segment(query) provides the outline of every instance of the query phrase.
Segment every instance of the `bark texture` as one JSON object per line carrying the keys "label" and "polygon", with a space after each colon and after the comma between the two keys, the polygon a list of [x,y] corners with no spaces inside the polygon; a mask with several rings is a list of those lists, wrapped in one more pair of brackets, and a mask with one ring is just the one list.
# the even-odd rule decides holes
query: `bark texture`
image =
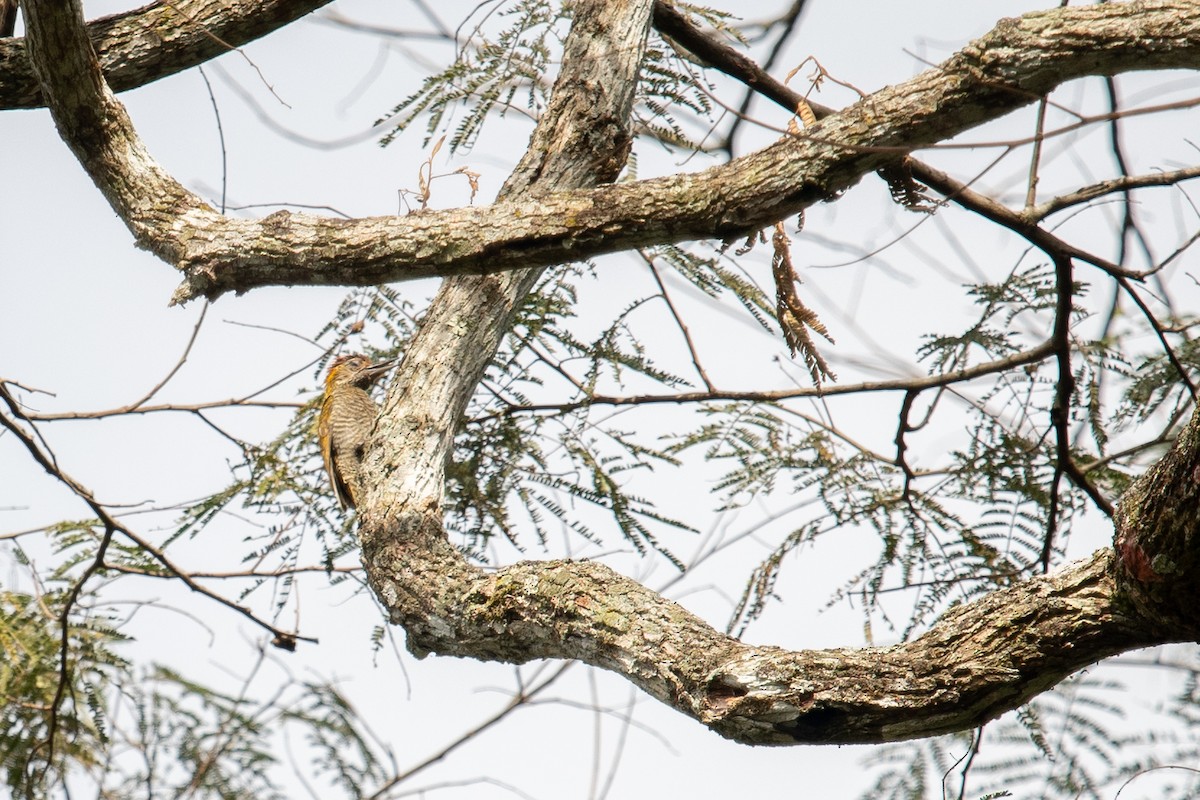
{"label": "bark texture", "polygon": [[[534,277],[534,270],[484,279],[448,279],[390,391],[366,471],[379,478],[367,501],[360,532],[364,560],[374,588],[395,622],[405,627],[412,651],[512,662],[541,658],[575,658],[622,674],[655,697],[735,740],[758,744],[879,742],[967,729],[1019,705],[1084,666],[1121,651],[1162,641],[1118,590],[1111,551],[1054,576],[1032,580],[952,611],[931,631],[912,643],[886,648],[800,652],[745,645],[718,632],[686,610],[598,563],[523,562],[490,574],[468,563],[445,538],[440,511],[443,465],[469,395],[497,341],[498,308],[512,308],[518,276]],[[592,142],[569,134],[575,112],[587,126],[592,110],[609,117],[606,109],[552,107],[535,133],[531,151],[547,140],[559,143],[553,153],[574,166],[558,184],[554,164],[519,167],[515,178],[537,173],[538,202],[550,203],[565,195],[540,196],[544,185],[572,189],[581,174],[570,158],[572,142],[587,155]],[[693,178],[665,179],[663,183],[694,180],[739,209],[736,185],[711,178],[715,170]],[[684,205],[694,192],[684,192],[641,217],[643,226],[654,226]],[[622,203],[651,202],[660,181],[633,185],[641,194]],[[572,30],[572,42],[598,40],[580,28],[598,23],[582,14]],[[568,48],[563,76],[569,76],[588,51]],[[841,153],[847,159],[891,158],[894,153]],[[560,77],[555,97],[574,86],[572,78]],[[832,147],[823,174],[839,169]],[[770,182],[770,173],[755,173],[750,183]],[[825,145],[785,141],[775,148]],[[625,187],[603,187],[592,198]]]}
{"label": "bark texture", "polygon": [[1153,628],[1156,634],[1166,639],[1200,641],[1200,418],[1200,412],[1194,412],[1194,416],[1169,453],[1153,466],[1125,495],[1115,518],[1117,552],[1121,569],[1122,600],[1128,602]]}
{"label": "bark texture", "polygon": [[[174,2],[155,2],[141,8],[95,20],[87,26],[87,35],[98,56],[100,67],[109,86],[115,92],[125,91],[203,63],[284,26],[329,2],[324,0],[178,0]],[[31,63],[26,39],[0,40],[0,110],[42,107],[46,103]]]}
{"label": "bark texture", "polygon": [[1034,579],[952,610],[927,633],[911,643],[881,648],[798,651],[745,645],[719,632],[678,605],[595,562],[523,562],[489,574],[468,564],[446,540],[433,515],[415,513],[376,523],[375,541],[363,553],[378,595],[407,632],[410,650],[517,663],[537,658],[573,658],[620,673],[659,700],[691,716],[726,737],[750,744],[861,743],[892,741],[970,729],[1017,706],[1085,666],[1115,653],[1164,641],[1119,601],[1113,574],[1114,557],[1107,551],[1053,576]]}
{"label": "bark texture", "polygon": [[[759,152],[703,172],[582,190],[585,184],[547,183],[534,196],[508,190],[493,206],[349,220],[281,211],[259,220],[226,219],[172,181],[164,181],[117,103],[79,97],[94,108],[106,107],[104,127],[58,126],[139,244],[177,268],[184,278],[173,300],[209,297],[271,285],[371,285],[437,275],[475,274],[548,265],[654,243],[741,236],[833,197],[897,156],[940,142],[1030,103],[1062,83],[1081,76],[1141,70],[1200,67],[1200,2],[1180,0],[1166,3],[1135,3],[1061,8],[1006,21],[940,65],[894,87],[886,87],[798,136],[788,137]],[[58,122],[86,71],[72,57],[46,41],[41,56],[31,49],[43,83],[62,97],[50,106]],[[571,87],[610,87],[592,64]],[[55,16],[58,11],[33,3],[37,16]],[[536,176],[535,162],[522,168],[525,182]],[[72,46],[87,38],[81,31]]]}
{"label": "bark texture", "polygon": [[1119,546],[1051,576],[1032,579],[956,608],[920,639],[894,647],[799,652],[749,646],[723,635],[678,605],[595,562],[524,562],[490,573],[469,564],[446,538],[441,513],[444,468],[467,403],[519,304],[546,264],[646,243],[741,234],[834,195],[897,155],[944,139],[1017,108],[1074,76],[1200,65],[1200,3],[1115,4],[1063,8],[1006,21],[938,67],[896,87],[883,89],[808,131],[725,166],[693,175],[592,188],[616,177],[629,150],[629,110],[652,7],[651,0],[578,1],[551,103],[533,134],[529,149],[494,207],[345,222],[282,212],[258,221],[224,220],[156,166],[105,82],[77,7],[38,2],[27,6],[30,52],[58,129],[139,241],[185,273],[178,300],[271,284],[369,284],[427,274],[449,274],[391,384],[364,470],[369,479],[361,506],[363,558],[372,586],[414,651],[511,662],[571,657],[618,672],[654,696],[734,740],[762,744],[888,741],[970,728],[1025,701],[1081,667],[1130,648],[1197,637],[1197,523],[1200,498],[1200,421],[1195,417],[1167,457],[1136,484],[1118,513]]}

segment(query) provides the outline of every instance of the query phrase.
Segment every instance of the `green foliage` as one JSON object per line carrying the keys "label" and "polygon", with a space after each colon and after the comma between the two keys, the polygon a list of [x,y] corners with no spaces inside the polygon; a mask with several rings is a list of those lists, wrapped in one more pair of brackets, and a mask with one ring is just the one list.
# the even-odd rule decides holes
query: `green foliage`
{"label": "green foliage", "polygon": [[[512,109],[536,118],[546,108],[550,87],[546,79],[551,64],[557,57],[571,17],[571,4],[538,0],[501,3],[483,13],[477,22],[466,21],[459,29],[469,31],[449,66],[425,79],[421,88],[395,105],[376,125],[389,124],[391,128],[379,141],[384,147],[419,120],[425,120],[425,145],[442,131],[448,131],[450,153],[470,149],[480,136],[487,120],[493,114],[503,119]],[[709,121],[713,113],[712,86],[705,80],[699,67],[690,63],[665,41],[652,36],[643,63],[634,112],[642,133],[669,145],[693,150],[697,147],[680,123],[684,117]],[[680,4],[681,9],[723,32],[736,36],[728,16],[707,8]],[[489,23],[494,19],[498,30],[492,32]]]}
{"label": "green foliage", "polygon": [[[333,569],[358,551],[351,530],[353,517],[342,512],[330,490],[316,438],[316,423],[320,397],[309,390],[302,392],[309,398],[295,413],[276,437],[265,444],[242,443],[243,461],[232,465],[232,482],[182,510],[175,534],[166,541],[168,546],[181,537],[195,537],[221,519],[236,520],[247,510],[264,523],[244,535],[243,562],[265,574],[245,587],[239,600],[264,587],[272,590],[275,609],[285,606],[293,586],[290,577],[272,578],[270,572],[284,573],[300,565],[305,543],[314,540],[320,548],[320,562],[328,571],[330,583],[340,583],[346,575]],[[333,340],[333,347],[315,364],[312,375],[315,384],[319,381],[336,352],[336,347],[349,336],[369,331],[363,339],[376,338],[389,343],[390,350],[357,343],[350,348],[378,359],[394,357],[407,342],[414,328],[409,305],[391,287],[373,287],[353,290],[342,300],[333,319],[317,335]]]}
{"label": "green foliage", "polygon": [[388,778],[387,764],[357,711],[333,685],[304,682],[302,700],[294,706],[283,711],[282,720],[301,729],[317,754],[314,765],[316,776],[326,777],[343,791],[346,797],[358,799],[365,796],[367,787],[378,786]]}
{"label": "green foliage", "polygon": [[[1198,741],[1194,733],[1158,735],[1131,734],[1122,702],[1130,688],[1121,681],[1103,680],[1082,673],[1034,699],[1019,712],[987,726],[987,745],[972,767],[976,784],[984,791],[1006,789],[1021,797],[1034,793],[1049,800],[1072,800],[1079,797],[1110,797],[1128,776],[1164,763],[1188,763],[1195,758]],[[1166,731],[1161,722],[1148,728]]]}
{"label": "green foliage", "polygon": [[[1053,267],[1046,264],[1038,264],[1031,267],[1012,271],[1005,280],[994,284],[986,283],[968,286],[967,293],[981,309],[978,321],[964,332],[951,335],[930,335],[918,354],[921,359],[929,361],[931,373],[965,366],[977,350],[990,359],[1009,355],[1019,349],[1018,336],[1014,325],[1019,321],[1049,330],[1047,323],[1057,301],[1057,289]],[[1072,289],[1077,300],[1084,292],[1085,286],[1077,284]]]}
{"label": "green foliage", "polygon": [[[127,676],[111,715],[122,720],[121,737],[108,749],[106,765],[90,770],[114,797],[132,797],[149,791],[153,797],[189,797],[255,800],[288,797],[285,777],[298,776],[325,797],[362,798],[388,778],[382,755],[355,712],[333,685],[323,683],[287,681],[265,697],[258,697],[251,687],[263,664],[261,660],[237,694],[224,693],[165,667],[153,667],[139,676]],[[277,756],[280,739],[308,743],[316,756],[287,766]],[[132,755],[131,766],[116,768]]]}
{"label": "green foliage", "polygon": [[480,133],[484,122],[494,109],[502,118],[514,104],[520,92],[525,110],[535,115],[545,108],[547,92],[543,77],[553,53],[549,38],[561,36],[560,24],[568,18],[565,8],[545,0],[526,0],[491,12],[505,25],[494,38],[486,37],[482,29],[487,17],[478,24],[468,42],[458,50],[455,60],[441,72],[427,78],[419,90],[396,105],[385,118],[375,121],[377,125],[394,119],[392,130],[380,140],[385,147],[417,119],[426,118],[426,145],[442,127],[448,116],[461,106],[468,112],[457,123],[449,141],[451,152],[470,147]]}
{"label": "green foliage", "polygon": [[[661,542],[656,528],[691,530],[684,523],[659,513],[648,499],[626,489],[627,477],[658,464],[676,466],[678,461],[664,448],[646,444],[634,432],[591,426],[586,399],[603,386],[622,386],[634,379],[672,387],[687,383],[683,378],[657,366],[627,320],[647,301],[636,299],[594,336],[584,339],[572,330],[579,281],[595,277],[586,266],[569,266],[547,271],[537,289],[526,298],[468,410],[468,421],[456,440],[455,457],[447,467],[445,516],[448,529],[461,535],[461,544],[481,559],[489,537],[499,534],[522,549],[531,537],[544,546],[554,524],[595,545],[605,538],[592,511],[597,511],[637,552],[657,551],[679,567],[683,565]],[[339,511],[328,487],[314,433],[319,397],[311,397],[275,439],[262,445],[243,444],[244,460],[234,467],[234,481],[184,510],[174,537],[194,536],[234,509],[250,510],[266,521],[261,529],[246,536],[244,561],[273,572],[296,568],[307,538],[320,542],[323,564],[330,569],[356,550],[351,517]],[[332,338],[352,329],[366,342],[377,341],[379,346],[355,345],[373,357],[390,357],[403,352],[414,329],[408,307],[393,288],[381,287],[351,291],[319,336]],[[516,414],[547,381],[547,364],[578,364],[571,381],[576,402],[560,413]],[[252,582],[241,598],[263,586],[280,587],[279,580],[265,577]],[[273,598],[277,609],[287,601],[290,585],[284,582]],[[342,573],[330,573],[331,581],[342,581]],[[314,371],[315,378],[325,369],[323,360]]]}
{"label": "green foliage", "polygon": [[[65,590],[55,589],[35,595],[0,590],[0,765],[14,797],[47,798],[70,777],[86,776],[112,796],[191,797],[253,800],[288,797],[279,780],[278,736],[291,734],[311,745],[317,756],[302,772],[340,791],[322,796],[362,797],[388,778],[382,754],[354,710],[333,686],[312,681],[293,684],[264,699],[255,699],[246,686],[238,695],[225,694],[162,666],[137,673],[117,651],[126,638],[115,628],[115,615],[97,608],[92,591],[78,598],[65,635],[58,624]],[[55,729],[52,759],[49,745],[51,724]],[[62,662],[62,637],[66,635],[67,659]],[[61,697],[55,705],[60,683],[65,680]]]}
{"label": "green foliage", "polygon": [[703,257],[692,251],[673,245],[664,245],[647,249],[648,255],[655,259],[660,259],[690,283],[713,299],[721,299],[729,295],[743,307],[764,330],[772,331],[776,313],[774,299],[753,281],[735,262],[728,258],[723,249],[712,257]]}
{"label": "green foliage", "polygon": [[[469,420],[456,444],[456,458],[447,475],[447,524],[478,551],[489,535],[499,532],[518,545],[518,529],[527,525],[544,545],[552,522],[595,544],[603,539],[588,520],[572,511],[575,502],[603,511],[624,539],[638,551],[656,550],[680,567],[678,560],[659,541],[651,524],[687,529],[684,524],[655,512],[653,503],[626,490],[624,478],[629,472],[652,469],[655,463],[673,465],[677,462],[664,449],[642,443],[636,435],[608,426],[599,429],[588,425],[589,408],[582,402],[602,384],[622,385],[632,378],[674,387],[685,382],[681,377],[658,368],[626,321],[643,301],[632,303],[591,340],[583,340],[570,330],[579,280],[591,274],[579,265],[549,270],[522,305],[468,412]],[[566,377],[577,400],[543,414],[515,414],[545,383],[547,364],[579,364],[573,372],[557,371],[559,381]]]}
{"label": "green foliage", "polygon": [[[519,548],[546,547],[557,530],[596,546],[615,533],[638,552],[658,551],[683,569],[664,542],[663,531],[688,529],[636,490],[639,474],[702,460],[717,470],[714,506],[729,511],[774,495],[804,498],[810,512],[782,536],[750,576],[728,626],[739,636],[781,595],[788,565],[804,546],[831,532],[862,526],[877,534],[878,551],[829,601],[860,600],[868,626],[880,619],[902,638],[917,634],[945,608],[1037,571],[1054,513],[1053,558],[1059,558],[1089,500],[1069,483],[1050,495],[1059,454],[1047,426],[1058,377],[1051,364],[1014,369],[982,385],[957,418],[970,434],[933,464],[915,468],[856,442],[822,413],[801,413],[792,402],[708,402],[685,414],[685,430],[659,440],[600,416],[591,399],[618,391],[689,388],[688,379],[660,366],[634,320],[656,296],[636,296],[598,330],[585,334],[575,309],[595,276],[586,264],[549,270],[523,305],[474,398],[447,474],[446,526],[481,560],[491,537],[500,535]],[[1190,734],[1164,743],[1124,733],[1110,697],[1118,688],[1077,680],[984,730],[990,746],[968,762],[958,760],[971,744],[962,736],[881,747],[870,758],[879,775],[864,797],[921,798],[939,795],[951,775],[967,772],[977,796],[1000,798],[1035,788],[1048,798],[1102,795],[1118,778],[1199,752]],[[254,706],[161,671],[134,690],[139,732],[161,764],[175,764],[172,774],[124,774],[125,789],[147,780],[174,789],[200,780],[199,797],[280,797],[269,722],[298,726],[317,755],[315,772],[349,798],[386,779],[382,754],[334,688],[306,684],[302,701],[285,707]],[[328,569],[355,553],[350,519],[334,508],[313,435],[316,398],[298,409],[275,440],[245,445],[231,483],[183,511],[170,543],[205,532],[233,513],[251,512],[268,523],[245,538],[245,561],[266,571],[299,567],[305,541],[317,540]],[[1083,432],[1069,453],[1098,484],[1115,493],[1129,480],[1121,459],[1104,455],[1139,421],[1180,408],[1184,391],[1172,364],[1161,355],[1132,361],[1126,341],[1072,340],[1072,423]],[[1016,320],[1047,331],[1053,311],[1053,274],[1039,266],[970,288],[980,315],[961,332],[931,335],[918,352],[936,373],[1008,356],[1029,345]],[[112,675],[82,641],[71,647],[85,658],[65,709],[61,771],[69,765],[95,770],[110,746]],[[352,347],[382,357],[403,352],[414,329],[410,308],[394,290],[383,287],[351,291],[321,336],[335,344],[352,330],[364,343]],[[646,253],[711,298],[734,297],[767,332],[775,325],[773,301],[733,260],[667,246]],[[58,528],[64,575],[88,562],[97,539],[93,521]],[[114,542],[108,561],[123,568],[163,575],[162,565],[134,546]],[[38,743],[33,721],[10,722],[6,766]],[[908,412],[924,426],[945,412],[947,394],[934,388]],[[277,611],[291,595],[288,579],[262,577],[241,595],[269,585]],[[907,618],[891,620],[882,599],[901,589],[910,603]],[[46,634],[42,676],[56,674],[54,636]],[[1185,343],[1176,356],[1192,369],[1197,350]],[[15,697],[31,690],[12,682],[33,678],[3,674]],[[1106,414],[1105,398],[1121,396],[1120,415]],[[1190,696],[1174,707],[1184,717],[1197,705]],[[380,648],[384,631],[376,627],[370,646]],[[314,383],[327,364],[313,367]],[[72,627],[80,637],[94,628]]]}
{"label": "green foliage", "polygon": [[142,746],[147,754],[144,767],[133,774],[126,773],[118,791],[123,793],[141,786],[155,787],[156,795],[177,795],[186,792],[202,797],[241,798],[280,798],[284,795],[268,773],[275,761],[265,746],[269,720],[259,717],[257,708],[243,698],[224,695],[168,669],[160,668],[132,687],[130,701],[135,713],[135,727],[144,739]]}
{"label": "green foliage", "polygon": [[[305,536],[313,536],[321,547],[321,563],[331,569],[343,555],[353,551],[353,540],[348,535],[350,519],[342,513],[329,490],[315,434],[316,415],[319,409],[319,395],[300,408],[276,438],[262,445],[244,445],[244,460],[233,468],[233,482],[184,510],[175,533],[167,544],[182,536],[195,537],[223,515],[242,509],[260,514],[267,523],[244,536],[243,563],[260,565],[268,561],[276,571],[296,567]],[[243,593],[242,598],[269,581],[264,579],[253,582]],[[277,598],[282,604],[286,594]]]}
{"label": "green foliage", "polygon": [[0,589],[0,765],[8,786],[20,796],[46,797],[70,765],[95,766],[103,761],[103,753],[110,743],[103,695],[129,666],[115,649],[124,639],[115,626],[115,615],[94,605],[94,587],[74,599],[63,625],[64,612],[75,581],[76,565],[92,558],[99,536],[87,521],[60,524],[53,533],[62,560],[54,570],[40,577],[37,594]]}
{"label": "green foliage", "polygon": [[[1118,411],[1118,419],[1125,424],[1142,422],[1161,410],[1166,410],[1169,414],[1177,415],[1188,406],[1192,398],[1183,388],[1178,369],[1166,353],[1158,352],[1142,359],[1134,370],[1122,403]],[[1187,339],[1173,351],[1178,362],[1193,376],[1200,372],[1200,341]],[[1186,327],[1186,323],[1181,323],[1181,327]]]}
{"label": "green foliage", "polygon": [[[917,470],[897,460],[895,451],[877,453],[855,442],[822,414],[802,414],[791,404],[742,402],[704,405],[701,425],[673,439],[672,456],[695,450],[708,462],[725,466],[716,484],[724,508],[739,507],[773,494],[812,499],[805,521],[784,535],[751,575],[728,627],[739,635],[774,599],[789,556],[827,533],[851,526],[872,529],[881,543],[876,559],[847,581],[831,602],[852,596],[862,602],[869,621],[876,612],[904,638],[918,632],[949,604],[964,601],[1040,570],[1047,546],[1052,559],[1061,559],[1077,521],[1093,506],[1079,486],[1055,478],[1061,457],[1049,425],[1058,379],[1053,362],[1007,370],[1001,380],[990,380],[956,415],[969,435],[962,446],[948,449],[940,461]],[[918,352],[936,374],[1010,356],[1030,345],[1021,328],[1051,331],[1057,290],[1054,271],[1043,265],[1015,270],[1000,282],[968,287],[980,310],[976,320],[959,333],[930,335]],[[1102,398],[1132,371],[1113,343],[1072,339],[1074,372],[1070,422],[1088,430],[1094,450],[1081,439],[1068,453],[1096,485],[1118,494],[1128,483],[1128,474],[1103,455],[1114,433],[1115,422],[1104,410]],[[933,388],[924,404],[913,403],[901,425],[920,424],[904,435],[912,442],[941,417],[956,419],[947,409],[946,392]],[[879,603],[884,594],[906,588],[912,603],[906,620],[893,624]],[[1143,382],[1129,381],[1126,397],[1148,402],[1154,395]],[[1180,393],[1177,372],[1171,388],[1161,374],[1162,393]],[[1071,288],[1078,303],[1086,296],[1086,287],[1079,283]],[[1072,316],[1077,326],[1087,318],[1081,306]],[[1193,358],[1193,349],[1184,346],[1180,359]]]}
{"label": "green foliage", "polygon": [[[1135,713],[1152,719],[1138,721],[1138,727],[1158,733],[1131,733],[1124,703],[1130,687],[1118,681],[1097,679],[1085,673],[1074,677],[1045,692],[1020,709],[977,731],[978,741],[957,735],[884,746],[874,751],[865,762],[878,773],[872,788],[860,796],[864,798],[889,797],[922,800],[932,797],[1038,797],[1047,800],[1071,800],[1112,797],[1132,777],[1171,765],[1189,765],[1200,755],[1200,739],[1196,725],[1173,726],[1164,718],[1175,711],[1139,709]],[[1132,794],[1127,796],[1182,799],[1194,796],[1197,781],[1193,775],[1166,789],[1155,783],[1154,795]],[[1196,709],[1196,697],[1188,697],[1177,709]],[[1189,670],[1192,686],[1198,673],[1193,653]]]}

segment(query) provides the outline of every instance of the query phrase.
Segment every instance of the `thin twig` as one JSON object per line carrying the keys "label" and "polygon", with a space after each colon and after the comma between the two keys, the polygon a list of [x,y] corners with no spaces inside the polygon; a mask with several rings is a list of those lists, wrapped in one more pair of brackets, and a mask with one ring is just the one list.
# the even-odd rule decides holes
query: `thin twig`
{"label": "thin twig", "polygon": [[210,305],[209,301],[205,300],[190,337],[182,353],[176,363],[161,381],[149,390],[149,392],[140,399],[125,407],[123,411],[134,411],[154,397],[181,369],[186,361],[196,341]]}
{"label": "thin twig", "polygon": [[[38,464],[86,503],[106,530],[110,527],[127,538],[150,555],[192,590],[236,611],[260,627],[272,633],[281,648],[300,640],[317,644],[317,639],[282,630],[256,616],[251,610],[228,599],[199,584],[185,571],[174,563],[159,549],[116,520],[105,506],[97,501],[92,493],[58,466],[38,445],[34,438],[5,415],[0,414],[0,424],[14,434]],[[8,405],[13,416],[32,426],[32,420],[24,414],[16,400],[4,384],[0,383],[0,396]]]}
{"label": "thin twig", "polygon": [[1049,340],[1028,350],[999,359],[948,373],[914,378],[817,387],[797,387],[780,390],[754,391],[709,391],[672,394],[619,396],[595,395],[571,402],[552,404],[513,405],[472,420],[477,421],[518,413],[550,412],[565,413],[584,407],[600,405],[624,406],[657,403],[690,403],[720,401],[774,402],[790,399],[889,391],[924,390],[966,381],[1040,362],[1054,353],[1053,342]]}
{"label": "thin twig", "polygon": [[1022,213],[1023,218],[1031,222],[1040,221],[1053,214],[1066,208],[1089,202],[1106,195],[1116,193],[1126,193],[1133,189],[1176,185],[1184,181],[1200,177],[1200,165],[1167,172],[1155,172],[1133,176],[1123,176],[1089,185],[1031,207],[1027,207]]}
{"label": "thin twig", "polygon": [[692,362],[700,378],[709,391],[715,391],[715,387],[710,380],[699,359],[698,353],[690,334],[688,327],[680,315],[670,296],[658,270],[654,263],[654,257],[646,250],[639,248],[638,251],[647,264],[665,302],[681,333],[684,338],[691,357]]}
{"label": "thin twig", "polygon": [[1043,138],[1047,108],[1047,99],[1043,97],[1038,104],[1035,127],[1036,132],[1031,154],[1025,205],[1026,210],[1036,204],[1037,186],[1039,181],[1038,174],[1043,144]]}
{"label": "thin twig", "polygon": [[451,753],[489,728],[497,724],[551,685],[577,662],[568,661],[562,664],[539,684],[529,689],[522,687],[500,711],[462,734],[437,752],[401,773],[395,775],[368,796],[365,800],[381,800],[392,788],[444,759]]}

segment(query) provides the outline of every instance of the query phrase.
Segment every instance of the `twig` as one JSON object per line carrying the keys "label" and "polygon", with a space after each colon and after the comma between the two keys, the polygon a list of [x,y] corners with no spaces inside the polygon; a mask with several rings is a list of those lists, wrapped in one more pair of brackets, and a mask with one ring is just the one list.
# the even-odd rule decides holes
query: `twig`
{"label": "twig", "polygon": [[1022,213],[1023,218],[1031,222],[1040,221],[1057,212],[1075,205],[1079,205],[1112,193],[1125,193],[1132,189],[1175,185],[1183,181],[1200,177],[1200,165],[1167,172],[1156,172],[1134,176],[1123,176],[1089,185],[1031,207],[1027,207]]}
{"label": "twig", "polygon": [[450,753],[507,717],[511,713],[525,704],[552,684],[577,662],[567,660],[539,684],[529,689],[521,688],[500,711],[464,733],[437,752],[403,772],[392,777],[366,798],[366,800],[381,800],[390,789],[446,758]]}
{"label": "twig", "polygon": [[1038,174],[1043,143],[1043,136],[1048,103],[1044,96],[1038,104],[1035,127],[1036,133],[1032,148],[1025,204],[1026,210],[1035,204],[1037,195],[1037,186],[1039,181]]}
{"label": "twig", "polygon": [[719,401],[775,402],[789,399],[887,391],[904,391],[930,389],[966,381],[1042,361],[1054,353],[1053,342],[1048,340],[1034,348],[999,359],[952,372],[916,378],[816,387],[798,387],[780,390],[756,391],[707,391],[672,394],[620,396],[594,395],[575,401],[557,404],[515,405],[472,420],[479,421],[503,415],[526,412],[552,412],[563,413],[594,405],[641,405],[655,403],[689,403]]}
{"label": "twig", "polygon": [[[171,561],[160,549],[155,547],[116,520],[104,505],[98,502],[90,491],[60,468],[39,447],[33,437],[5,415],[0,414],[0,425],[10,430],[26,448],[37,463],[51,475],[70,488],[72,492],[86,503],[106,530],[110,528],[127,538],[150,555],[192,590],[236,611],[275,636],[277,645],[286,649],[289,644],[293,647],[296,641],[317,643],[317,639],[282,630],[258,617],[250,610],[210,590],[198,583],[187,573]],[[32,420],[21,411],[20,406],[4,384],[0,383],[0,397],[5,401],[13,415],[24,422],[32,424]]]}
{"label": "twig", "polygon": [[160,382],[150,389],[148,393],[140,399],[125,407],[124,411],[134,411],[154,397],[179,371],[186,361],[197,339],[210,304],[207,300],[202,305],[201,310],[190,337],[182,353],[174,366]]}
{"label": "twig", "polygon": [[691,357],[692,362],[700,378],[709,391],[716,391],[714,387],[702,365],[688,328],[681,317],[669,294],[658,270],[654,263],[654,257],[645,249],[639,248],[638,251],[647,264],[665,302],[680,331],[684,338]]}
{"label": "twig", "polygon": [[895,438],[896,450],[895,464],[900,467],[904,474],[904,485],[901,496],[905,501],[909,499],[911,484],[915,475],[905,456],[907,445],[905,439],[906,434],[914,429],[909,422],[912,406],[919,394],[918,390],[911,389],[906,392],[902,402],[899,414],[899,421]]}

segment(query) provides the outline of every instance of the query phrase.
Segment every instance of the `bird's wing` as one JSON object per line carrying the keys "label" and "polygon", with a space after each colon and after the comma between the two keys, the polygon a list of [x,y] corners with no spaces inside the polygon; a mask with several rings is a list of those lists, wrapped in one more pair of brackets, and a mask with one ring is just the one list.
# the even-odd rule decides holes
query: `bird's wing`
{"label": "bird's wing", "polygon": [[355,507],[348,484],[342,478],[336,466],[336,451],[330,429],[328,415],[323,413],[319,416],[318,427],[318,434],[324,466],[340,506],[344,510]]}
{"label": "bird's wing", "polygon": [[336,495],[343,510],[355,508],[355,502],[351,493],[351,488],[347,482],[343,479],[339,471],[335,470],[331,474],[333,487]]}

